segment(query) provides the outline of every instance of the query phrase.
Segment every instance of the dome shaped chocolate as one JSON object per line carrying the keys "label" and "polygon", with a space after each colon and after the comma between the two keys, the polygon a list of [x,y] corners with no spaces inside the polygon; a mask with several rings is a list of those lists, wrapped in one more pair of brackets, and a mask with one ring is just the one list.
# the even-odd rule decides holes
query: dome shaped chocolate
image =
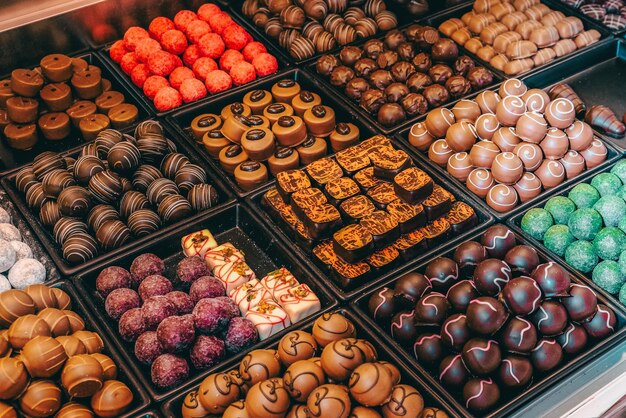
{"label": "dome shaped chocolate", "polygon": [[568,296],[571,283],[569,273],[561,266],[553,262],[549,262],[540,265],[532,272],[531,276],[538,284],[546,297],[561,297]]}
{"label": "dome shaped chocolate", "polygon": [[502,303],[492,297],[482,296],[471,301],[466,311],[468,327],[481,335],[490,335],[498,331],[504,324],[508,318],[508,314]]}
{"label": "dome shaped chocolate", "polygon": [[481,294],[494,296],[500,292],[513,276],[510,268],[504,261],[494,258],[490,258],[479,263],[474,272],[473,276],[473,280],[476,287]]}
{"label": "dome shaped chocolate", "polygon": [[488,228],[481,237],[481,243],[486,249],[490,257],[498,258],[502,259],[510,249],[516,245],[516,241],[514,233],[506,226],[499,224]]}
{"label": "dome shaped chocolate", "polygon": [[509,310],[516,315],[528,315],[535,311],[540,305],[543,298],[541,290],[539,286],[534,279],[526,276],[521,276],[510,281],[506,284],[502,292],[502,299]]}

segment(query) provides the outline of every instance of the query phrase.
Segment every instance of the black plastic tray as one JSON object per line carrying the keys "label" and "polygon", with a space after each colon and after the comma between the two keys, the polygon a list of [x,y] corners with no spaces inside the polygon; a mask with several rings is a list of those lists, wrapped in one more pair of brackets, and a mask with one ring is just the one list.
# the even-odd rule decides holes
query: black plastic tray
{"label": "black plastic tray", "polygon": [[[585,30],[596,29],[601,33],[601,39],[597,42],[602,42],[613,35],[603,26],[583,15],[572,12],[570,8],[566,7],[561,3],[548,0],[541,0],[542,3],[550,7],[551,9],[561,11],[567,16],[575,15],[580,18],[583,22]],[[464,14],[472,10],[474,2],[450,10],[442,12],[428,18],[424,22],[436,28],[442,23],[448,19],[453,18],[459,18]],[[590,47],[580,48],[570,54],[555,59],[549,63],[538,67],[534,67],[527,71],[513,76],[519,78],[525,75],[533,73],[537,70],[556,63],[561,62],[568,58],[577,56]],[[496,69],[487,62],[476,57],[480,63],[484,65],[495,73],[506,79],[512,77],[507,75],[502,71]],[[440,32],[441,36],[446,36]]]}
{"label": "black plastic tray", "polygon": [[[381,339],[354,313],[350,309],[342,308],[337,311],[353,322],[357,331],[357,338],[366,339],[376,348],[379,360],[387,361],[397,366],[400,371],[402,376],[401,383],[410,385],[416,388],[424,398],[424,407],[432,406],[442,409],[451,417],[459,417],[458,413],[440,396],[410,367],[387,346],[387,341]],[[164,403],[161,409],[165,417],[172,418],[181,416],[181,408],[185,397],[191,389],[197,389],[194,387],[180,393],[176,396]],[[232,370],[238,367],[238,361],[232,361],[213,372],[224,372]],[[299,329],[310,332],[312,328],[314,320],[312,320],[306,324],[299,327]],[[278,344],[272,344],[264,348],[276,348]]]}
{"label": "black plastic tray", "polygon": [[[589,47],[579,56],[564,59],[564,60],[523,78],[529,88],[535,87],[548,89],[557,83],[567,83],[574,89],[589,108],[594,105],[606,105],[614,111],[620,121],[626,112],[626,83],[622,82],[626,79],[626,41],[618,39],[613,39]],[[618,139],[605,135],[600,135],[622,152],[626,152],[626,137]]]}
{"label": "black plastic tray", "polygon": [[[317,80],[304,70],[298,69],[292,69],[285,72],[274,75],[255,85],[246,86],[244,90],[231,92],[208,102],[197,103],[185,110],[174,113],[168,118],[173,126],[177,128],[181,136],[186,138],[229,186],[241,197],[248,195],[250,191],[246,192],[238,186],[233,176],[225,172],[218,161],[210,156],[201,144],[195,141],[190,129],[190,124],[195,117],[203,113],[212,113],[219,114],[222,108],[236,101],[242,101],[244,96],[247,92],[259,89],[270,90],[272,85],[283,79],[292,79],[297,81],[301,86],[303,90],[310,90],[320,95],[323,104],[330,106],[335,110],[337,122],[350,122],[359,127],[362,141],[376,134],[376,130],[347,108],[343,101],[337,98],[334,92],[329,91]],[[269,182],[273,180],[273,176],[268,172],[270,178]],[[264,186],[257,187],[256,191]],[[333,151],[329,147],[329,152]]]}
{"label": "black plastic tray", "polygon": [[[448,182],[446,178],[419,161],[414,160],[416,166],[429,174],[435,183],[439,184],[453,194],[457,200],[465,202],[473,207],[478,218],[478,225],[463,233],[454,237],[440,245],[429,249],[418,257],[408,262],[398,260],[368,280],[351,289],[344,289],[318,266],[312,260],[311,254],[298,245],[283,223],[270,214],[262,203],[263,196],[270,186],[249,196],[246,201],[253,209],[268,225],[274,232],[278,236],[287,243],[299,257],[305,261],[310,269],[323,277],[325,282],[340,300],[346,301],[352,299],[385,280],[396,275],[398,271],[410,266],[416,265],[419,261],[431,258],[443,248],[454,246],[469,236],[493,223],[494,219],[490,214],[480,207],[455,185]],[[406,151],[406,147],[393,143],[395,147]]]}
{"label": "black plastic tray", "polygon": [[[310,286],[320,300],[322,307],[321,312],[334,308],[338,303],[320,281],[318,276],[311,272],[293,256],[287,247],[273,237],[272,233],[248,209],[241,205],[230,205],[215,213],[202,216],[191,225],[182,226],[172,231],[168,235],[116,256],[75,277],[74,281],[85,299],[90,301],[98,319],[117,345],[125,358],[142,381],[152,399],[160,401],[183,389],[187,390],[191,386],[196,384],[207,375],[220,367],[223,363],[205,371],[194,371],[193,367],[188,380],[174,388],[163,390],[153,387],[150,377],[150,367],[141,365],[133,356],[134,344],[124,342],[119,335],[116,324],[104,313],[104,302],[97,294],[95,288],[95,280],[101,270],[108,266],[120,266],[128,268],[135,257],[144,253],[151,252],[165,260],[167,277],[174,277],[176,265],[183,257],[180,241],[183,236],[198,230],[207,229],[211,230],[219,243],[231,242],[245,253],[247,262],[259,278],[281,266],[286,267],[302,282]],[[264,347],[278,339],[286,331],[282,331],[255,345],[249,349]],[[242,352],[227,360],[241,359],[246,353]],[[297,324],[287,329],[298,328],[301,324]]]}
{"label": "black plastic tray", "polygon": [[[160,117],[194,107],[199,104],[203,104],[212,100],[218,98],[234,93],[240,92],[264,82],[272,75],[259,78],[247,84],[239,86],[234,86],[230,89],[213,95],[208,93],[205,98],[189,103],[184,103],[180,106],[174,109],[163,112],[158,110],[153,103],[143,92],[143,90],[136,86],[128,75],[121,69],[120,65],[111,59],[109,53],[112,42],[97,52],[104,63],[128,89],[132,90],[134,93],[150,111],[150,113]],[[275,44],[259,37],[255,33],[251,33],[255,41],[261,42],[267,48],[268,52],[275,56],[278,62],[278,73],[281,73],[287,69],[288,63],[279,51]],[[228,11],[234,21],[243,27],[247,28],[241,17],[234,14],[221,2],[213,1],[208,1],[208,3],[217,3],[223,10]],[[165,17],[174,18],[174,14]]]}
{"label": "black plastic tray", "polygon": [[159,412],[151,410],[133,416],[133,418],[162,418],[162,416]]}
{"label": "black plastic tray", "polygon": [[[577,182],[589,173],[596,173],[608,166],[613,164],[623,154],[611,144],[613,143],[606,141],[606,137],[594,130],[594,135],[604,143],[607,149],[607,159],[601,164],[572,179],[566,180],[558,186],[543,192],[537,197],[521,204],[509,211],[505,212],[498,212],[489,206],[484,199],[482,199],[469,190],[466,185],[450,175],[445,168],[436,164],[428,158],[427,152],[420,151],[412,146],[408,142],[408,135],[411,129],[410,127],[397,133],[395,137],[396,141],[402,143],[407,148],[409,153],[450,180],[449,182],[462,189],[463,193],[470,196],[471,200],[478,203],[483,210],[487,211],[496,219],[502,221],[516,214],[524,212],[528,209],[536,205],[537,201],[546,196],[551,196],[562,190],[566,187]],[[473,100],[477,95],[471,95],[468,99]]]}
{"label": "black plastic tray", "polygon": [[[566,262],[565,258],[558,255],[544,246],[543,242],[532,237],[521,229],[520,223],[525,213],[520,213],[508,219],[507,223],[515,232],[522,236],[535,247],[548,254],[550,258],[557,260],[561,264],[576,272],[586,284],[593,288],[596,293],[602,294],[605,298],[618,305],[623,306],[619,301],[618,296],[610,294],[598,286],[593,281],[590,273],[583,273],[577,270]],[[571,189],[577,185],[583,183],[590,183],[593,177],[601,173],[609,172],[614,165],[614,164],[599,171],[592,172],[571,184],[566,188],[559,191],[559,192],[546,197],[535,203],[532,207],[543,208],[549,199],[556,196],[567,196]]]}
{"label": "black plastic tray", "polygon": [[[425,119],[428,112],[424,114],[412,117],[392,127],[386,127],[379,123],[374,115],[359,106],[357,102],[349,98],[345,93],[343,88],[336,87],[330,84],[329,78],[317,73],[316,68],[316,59],[306,65],[309,71],[322,81],[325,87],[334,94],[342,98],[349,106],[353,111],[363,116],[366,120],[380,131],[386,134],[391,134],[410,125]],[[458,44],[459,56],[467,55],[478,65],[488,68],[493,73],[494,79],[491,85],[479,90],[474,91],[459,98],[453,99],[438,107],[445,107],[452,106],[459,101],[475,95],[485,90],[490,89],[500,84],[506,77],[501,73],[486,65],[476,56],[467,50],[462,46]],[[366,39],[384,39],[385,34],[372,37]],[[366,40],[353,44],[357,46],[362,46]],[[340,48],[333,54],[337,56],[342,48]],[[410,24],[399,28],[399,30],[406,29]],[[458,6],[451,10],[458,10]],[[429,107],[428,111],[435,109]]]}
{"label": "black plastic tray", "polygon": [[[110,357],[115,363],[118,369],[118,380],[124,383],[130,388],[133,393],[133,401],[127,411],[118,417],[123,418],[136,417],[138,412],[144,409],[151,403],[144,387],[136,376],[130,369],[127,362],[120,356],[119,352],[107,334],[103,330],[98,321],[88,309],[73,284],[67,280],[61,280],[54,283],[47,283],[52,287],[57,287],[63,290],[70,296],[72,304],[71,310],[77,313],[84,321],[86,330],[93,331],[99,335],[104,343],[104,349],[102,353]],[[82,403],[80,398],[73,400]],[[87,397],[87,407],[89,405]]]}
{"label": "black plastic tray", "polygon": [[[591,349],[572,358],[567,357],[568,361],[562,364],[558,369],[542,376],[540,380],[534,379],[532,384],[522,392],[508,396],[505,390],[501,390],[501,400],[494,409],[479,416],[494,417],[505,417],[509,415],[521,406],[531,401],[545,389],[554,386],[575,372],[582,366],[600,357],[626,339],[626,311],[622,305],[614,303],[612,299],[607,298],[604,293],[596,291],[599,301],[614,310],[619,328],[614,334],[599,342]],[[368,327],[374,328],[382,337],[387,339],[390,345],[395,351],[400,353],[402,359],[424,376],[430,385],[436,389],[443,397],[466,417],[476,416],[465,408],[461,400],[460,394],[456,396],[445,388],[439,381],[437,375],[430,372],[426,369],[404,348],[390,337],[380,324],[373,320],[369,315],[367,306],[369,298],[376,290],[358,297],[351,305],[363,319]],[[431,259],[421,264],[416,268],[403,269],[398,275],[384,283],[380,283],[380,287],[392,285],[400,275],[410,271],[418,271],[422,272]],[[568,268],[573,283],[587,283],[575,272]],[[554,258],[539,249],[538,254],[541,262],[545,262]],[[533,243],[526,240],[520,235],[515,233],[517,244],[524,244],[533,246]],[[454,252],[453,248],[439,253],[438,256],[444,256],[451,257]],[[482,233],[472,235],[469,240],[480,240]]]}
{"label": "black plastic tray", "polygon": [[[16,150],[12,148],[7,144],[2,131],[0,131],[0,168],[0,173],[5,173],[14,168],[19,167],[32,162],[34,157],[45,151],[61,152],[85,143],[78,128],[73,127],[69,137],[60,141],[50,141],[40,136],[38,143],[31,150],[25,151]],[[83,58],[90,64],[100,67],[102,71],[102,77],[112,82],[112,90],[118,91],[124,94],[126,103],[134,104],[138,109],[138,121],[148,118],[149,112],[144,103],[139,99],[135,93],[130,91],[125,84],[120,82],[117,77],[101,59],[97,54],[92,52],[84,54],[72,55],[72,57]],[[10,71],[2,77],[0,79],[10,79]]]}
{"label": "black plastic tray", "polygon": [[[19,170],[13,170],[2,178],[1,182],[8,195],[35,232],[61,272],[66,276],[70,276],[104,261],[115,255],[124,253],[132,248],[160,237],[180,226],[194,221],[200,218],[205,212],[195,214],[186,219],[164,227],[153,234],[131,241],[119,248],[100,254],[93,259],[79,265],[69,265],[63,257],[62,249],[56,242],[51,232],[42,225],[37,214],[31,211],[26,202],[24,194],[17,190],[15,186],[15,176]],[[215,211],[220,207],[232,201],[233,195],[225,185],[214,174],[214,170],[206,164],[184,140],[180,140],[170,126],[166,123],[162,123],[166,136],[174,142],[179,152],[188,156],[190,161],[201,166],[206,171],[209,183],[215,187],[219,194],[220,202],[216,206],[205,211],[211,213]],[[75,156],[80,153],[82,145],[61,154],[65,156]],[[132,128],[128,133],[132,133]]]}

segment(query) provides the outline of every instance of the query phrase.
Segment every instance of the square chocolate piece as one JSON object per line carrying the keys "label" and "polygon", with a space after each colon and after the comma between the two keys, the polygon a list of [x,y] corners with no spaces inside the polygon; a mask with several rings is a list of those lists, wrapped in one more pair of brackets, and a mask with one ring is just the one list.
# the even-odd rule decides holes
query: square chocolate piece
{"label": "square chocolate piece", "polygon": [[327,183],[343,176],[343,171],[334,159],[327,157],[328,158],[323,158],[313,162],[306,166],[305,170],[317,186],[323,187]]}
{"label": "square chocolate piece", "polygon": [[374,242],[375,249],[381,249],[391,244],[400,237],[400,228],[396,219],[385,211],[380,210],[374,212],[360,220],[360,224],[364,229],[372,235]]}
{"label": "square chocolate piece", "polygon": [[432,221],[447,214],[451,208],[452,204],[449,193],[439,185],[434,185],[433,191],[422,203],[426,216],[429,221]]}
{"label": "square chocolate piece", "polygon": [[420,231],[424,236],[428,248],[432,248],[444,242],[448,237],[451,231],[451,226],[449,222],[444,218],[440,218],[420,229]]}
{"label": "square chocolate piece", "polygon": [[339,207],[340,213],[346,218],[347,222],[355,222],[370,214],[376,210],[376,208],[369,198],[363,195],[357,195],[342,202]]}
{"label": "square chocolate piece", "polygon": [[426,225],[426,216],[422,205],[411,205],[399,199],[387,205],[387,212],[393,216],[399,222],[401,234],[406,234],[418,228]]}
{"label": "square chocolate piece", "polygon": [[390,147],[379,147],[370,156],[374,169],[374,173],[377,177],[391,181],[393,180],[396,175],[413,165],[412,159],[403,151],[394,149]]}
{"label": "square chocolate piece", "polygon": [[399,251],[392,245],[385,248],[375,252],[371,255],[365,260],[372,268],[377,269],[381,269],[389,266],[396,261],[399,257]]}
{"label": "square chocolate piece", "polygon": [[374,245],[372,235],[368,232],[359,224],[351,224],[340,229],[333,234],[332,242],[335,253],[345,261],[351,263],[356,263],[371,254],[374,249]]}
{"label": "square chocolate piece", "polygon": [[300,284],[279,297],[277,301],[288,314],[292,324],[296,323],[313,314],[321,309],[321,304],[319,299],[311,289],[305,284]]}
{"label": "square chocolate piece", "polygon": [[234,289],[247,282],[256,278],[254,271],[249,267],[245,261],[234,261],[216,267],[213,271],[213,275],[221,281],[226,290],[226,294],[228,294]]}
{"label": "square chocolate piece", "polygon": [[300,284],[293,274],[285,267],[282,267],[278,269],[270,272],[259,281],[268,291],[273,299],[278,299],[282,294],[287,293],[288,290]]}
{"label": "square chocolate piece", "polygon": [[271,299],[271,296],[268,290],[261,284],[259,280],[255,278],[241,285],[234,289],[229,293],[229,297],[238,305],[243,316],[251,309],[255,308],[259,304],[261,300]]}
{"label": "square chocolate piece", "polygon": [[291,206],[298,217],[302,218],[304,213],[304,209],[325,204],[328,203],[328,200],[321,190],[314,188],[306,188],[293,193],[291,196]]}
{"label": "square chocolate piece", "polygon": [[285,223],[289,229],[295,229],[295,226],[300,220],[293,210],[291,206],[287,205],[286,205],[280,213],[281,218]]}
{"label": "square chocolate piece", "polygon": [[240,261],[245,261],[244,254],[231,243],[227,242],[206,252],[204,256],[205,263],[212,271],[223,264]]}
{"label": "square chocolate piece", "polygon": [[278,192],[277,188],[272,188],[263,194],[262,204],[268,208],[276,214],[279,214],[286,204]]}
{"label": "square chocolate piece", "polygon": [[310,234],[308,230],[302,221],[298,221],[295,225],[295,237],[296,241],[301,247],[307,251],[311,251],[317,242]]}
{"label": "square chocolate piece", "polygon": [[276,176],[276,186],[279,193],[285,202],[289,203],[291,194],[299,190],[311,187],[311,183],[309,178],[305,172],[301,170],[288,170],[280,172]]}
{"label": "square chocolate piece", "polygon": [[427,250],[427,246],[425,238],[422,232],[418,229],[413,231],[408,234],[403,236],[394,243],[394,247],[398,250],[401,256],[404,261],[410,261],[416,258],[422,254]]}
{"label": "square chocolate piece", "polygon": [[288,314],[277,303],[270,299],[266,300],[262,300],[255,308],[251,309],[245,314],[245,318],[251,321],[255,326],[259,335],[260,340],[264,340],[290,326],[291,322]]}
{"label": "square chocolate piece", "polygon": [[370,166],[359,171],[354,174],[353,178],[359,185],[364,192],[382,183],[384,181],[374,176],[374,168]]}
{"label": "square chocolate piece", "polygon": [[332,265],[332,277],[338,282],[340,286],[347,290],[363,284],[368,278],[372,268],[365,262],[360,262],[355,264],[351,264],[339,259]]}
{"label": "square chocolate piece", "polygon": [[375,206],[380,209],[385,210],[390,203],[399,200],[399,196],[395,192],[393,184],[388,182],[384,182],[367,191],[367,196],[371,198]]}
{"label": "square chocolate piece", "polygon": [[330,181],[323,187],[330,204],[337,206],[344,200],[354,196],[360,193],[360,189],[354,180],[348,177],[341,177],[341,178]]}
{"label": "square chocolate piece", "polygon": [[330,271],[330,269],[337,259],[337,255],[335,254],[331,240],[326,240],[314,247],[312,251],[314,263],[319,266],[322,270],[326,271]]}
{"label": "square chocolate piece", "polygon": [[365,154],[369,154],[372,149],[382,146],[387,147],[392,147],[391,142],[388,137],[381,135],[375,135],[370,138],[363,141],[355,147],[359,147]]}
{"label": "square chocolate piece", "polygon": [[337,162],[348,176],[370,165],[370,159],[360,148],[356,147],[351,147],[339,152],[335,156]]}
{"label": "square chocolate piece", "polygon": [[434,187],[434,184],[431,177],[423,171],[415,167],[411,167],[396,175],[394,179],[394,189],[396,194],[407,203],[412,204],[416,204],[420,203],[431,195]]}
{"label": "square chocolate piece", "polygon": [[323,239],[331,236],[331,234],[341,226],[341,216],[338,210],[334,206],[327,204],[309,208],[304,210],[304,216],[302,220],[312,238],[315,239]]}
{"label": "square chocolate piece", "polygon": [[460,233],[465,231],[478,224],[478,218],[473,208],[464,202],[457,201],[453,203],[450,210],[446,216],[446,220],[450,223],[453,233]]}

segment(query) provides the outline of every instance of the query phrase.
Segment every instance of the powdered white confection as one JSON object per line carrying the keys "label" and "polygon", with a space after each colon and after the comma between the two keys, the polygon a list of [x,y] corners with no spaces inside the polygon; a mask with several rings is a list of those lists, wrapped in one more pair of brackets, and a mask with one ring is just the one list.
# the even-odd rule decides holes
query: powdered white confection
{"label": "powdered white confection", "polygon": [[16,262],[16,253],[13,247],[9,241],[4,240],[0,240],[0,272],[4,272],[9,270]]}
{"label": "powdered white confection", "polygon": [[23,289],[33,284],[40,284],[44,282],[46,278],[46,271],[44,265],[37,260],[33,259],[22,259],[15,262],[15,263],[9,272],[8,279],[12,286],[17,289]]}
{"label": "powdered white confection", "polygon": [[10,215],[5,209],[1,208],[0,209],[0,223],[7,223],[11,224],[11,217]]}
{"label": "powdered white confection", "polygon": [[11,246],[12,246],[16,253],[16,261],[21,259],[32,258],[33,258],[33,253],[31,249],[28,244],[25,243],[20,241],[10,241]]}
{"label": "powdered white confection", "polygon": [[6,276],[0,274],[0,292],[3,292],[12,288],[10,283],[6,277]]}
{"label": "powdered white confection", "polygon": [[8,241],[22,241],[22,237],[20,231],[16,227],[9,223],[0,223],[0,239]]}

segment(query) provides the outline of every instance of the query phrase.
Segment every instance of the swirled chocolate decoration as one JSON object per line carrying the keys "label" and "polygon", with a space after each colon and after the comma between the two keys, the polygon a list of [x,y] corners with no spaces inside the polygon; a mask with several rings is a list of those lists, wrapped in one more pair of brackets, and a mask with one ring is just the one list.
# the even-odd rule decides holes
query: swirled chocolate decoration
{"label": "swirled chocolate decoration", "polygon": [[230,108],[233,115],[239,115],[243,113],[244,111],[244,107],[242,103],[240,102],[236,102],[232,104]]}
{"label": "swirled chocolate decoration", "polygon": [[326,114],[326,109],[321,105],[315,105],[311,110],[313,115],[318,118],[323,118]]}
{"label": "swirled chocolate decoration", "polygon": [[222,132],[218,129],[214,129],[208,133],[208,137],[211,138],[215,139],[220,138],[224,138],[224,136]]}
{"label": "swirled chocolate decoration", "polygon": [[260,169],[260,162],[249,161],[245,162],[240,165],[240,170],[246,172],[252,172],[256,171]]}
{"label": "swirled chocolate decoration", "polygon": [[277,114],[281,113],[285,111],[285,107],[284,105],[279,103],[275,103],[267,107],[267,112],[271,114]]}
{"label": "swirled chocolate decoration", "polygon": [[279,126],[284,127],[290,127],[294,125],[295,124],[295,120],[292,117],[288,116],[281,116],[278,120],[277,122]]}
{"label": "swirled chocolate decoration", "polygon": [[205,116],[198,121],[198,126],[203,128],[206,127],[207,127],[215,123],[216,121],[215,117],[211,116]]}
{"label": "swirled chocolate decoration", "polygon": [[249,131],[248,131],[246,135],[246,138],[253,141],[262,139],[266,136],[266,132],[264,130],[258,129],[253,129]]}
{"label": "swirled chocolate decoration", "polygon": [[280,87],[283,88],[293,87],[295,85],[295,81],[290,79],[285,79],[280,81],[276,84]]}
{"label": "swirled chocolate decoration", "polygon": [[309,91],[302,91],[300,94],[300,98],[303,102],[308,103],[313,102],[314,98],[313,94]]}
{"label": "swirled chocolate decoration", "polygon": [[262,100],[265,97],[266,93],[264,90],[257,90],[253,92],[252,92],[250,96],[250,100],[253,102],[257,102]]}
{"label": "swirled chocolate decoration", "polygon": [[342,122],[336,125],[336,132],[340,134],[341,135],[345,135],[349,134],[351,130],[349,125],[346,123]]}
{"label": "swirled chocolate decoration", "polygon": [[258,116],[249,116],[247,119],[247,126],[259,126],[263,124],[263,119]]}
{"label": "swirled chocolate decoration", "polygon": [[228,147],[225,153],[226,157],[231,158],[232,158],[242,153],[242,149],[240,145],[232,145]]}
{"label": "swirled chocolate decoration", "polygon": [[293,149],[288,147],[279,147],[274,154],[277,159],[283,159],[288,157],[292,155],[293,153]]}

